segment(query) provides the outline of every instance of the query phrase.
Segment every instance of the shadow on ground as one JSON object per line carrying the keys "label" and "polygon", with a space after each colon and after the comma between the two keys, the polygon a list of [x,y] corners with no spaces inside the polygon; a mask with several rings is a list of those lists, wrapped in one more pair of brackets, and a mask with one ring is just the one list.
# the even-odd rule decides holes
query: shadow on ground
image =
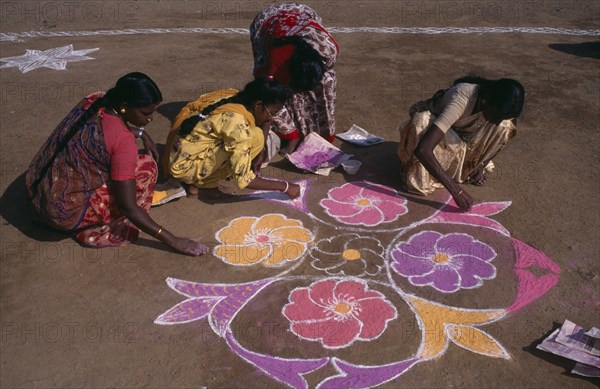
{"label": "shadow on ground", "polygon": [[157,112],[169,120],[172,125],[177,115],[181,110],[189,101],[177,101],[175,102],[170,102],[162,104],[157,108]]}
{"label": "shadow on ground", "polygon": [[38,241],[55,242],[69,238],[68,234],[48,228],[41,223],[37,223],[32,221],[30,205],[27,199],[25,185],[25,173],[23,173],[10,184],[0,198],[0,215],[5,219],[7,224],[11,225],[30,238]]}
{"label": "shadow on ground", "polygon": [[598,59],[600,59],[600,41],[595,41],[593,42],[587,42],[572,44],[561,43],[549,44],[549,47],[554,50],[560,51],[565,53],[577,56]]}
{"label": "shadow on ground", "polygon": [[386,186],[398,190],[401,195],[410,201],[436,209],[443,207],[444,203],[437,201],[433,199],[408,192],[405,187],[400,173],[401,169],[400,161],[397,155],[398,142],[394,141],[386,141],[372,146],[357,146],[350,143],[344,142],[340,145],[340,149],[345,152],[353,155],[353,159],[361,160],[362,164],[357,174],[351,175],[344,173],[345,178],[349,181],[355,181],[359,179]]}

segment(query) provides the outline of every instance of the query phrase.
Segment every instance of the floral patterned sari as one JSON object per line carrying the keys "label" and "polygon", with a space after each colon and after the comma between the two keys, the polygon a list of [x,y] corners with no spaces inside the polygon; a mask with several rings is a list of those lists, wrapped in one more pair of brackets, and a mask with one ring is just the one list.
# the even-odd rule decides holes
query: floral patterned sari
{"label": "floral patterned sari", "polygon": [[[136,239],[140,231],[129,220],[119,214],[114,197],[110,192],[110,158],[105,144],[100,115],[94,114],[76,132],[73,127],[95,101],[103,96],[102,91],[89,95],[77,104],[55,129],[32,161],[26,173],[26,183],[27,195],[32,207],[33,218],[53,228],[71,233],[80,244],[93,247],[119,246]],[[137,204],[148,210],[157,176],[156,164],[149,155],[139,156],[136,174]]]}
{"label": "floral patterned sari", "polygon": [[254,71],[257,76],[267,65],[269,48],[274,39],[295,36],[300,36],[324,58],[325,72],[321,83],[312,91],[295,93],[285,105],[284,109],[274,116],[271,129],[283,139],[294,139],[312,132],[318,133],[326,139],[333,141],[335,134],[335,108],[337,80],[334,66],[339,51],[339,47],[333,38],[321,24],[322,20],[311,7],[300,4],[275,4],[259,12],[250,27],[250,32],[254,58]]}

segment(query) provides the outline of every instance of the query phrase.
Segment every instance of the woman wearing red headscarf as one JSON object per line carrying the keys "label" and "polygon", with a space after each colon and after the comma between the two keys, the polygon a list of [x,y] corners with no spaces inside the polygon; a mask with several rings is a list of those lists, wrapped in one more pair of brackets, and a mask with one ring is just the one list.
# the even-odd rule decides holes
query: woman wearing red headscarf
{"label": "woman wearing red headscarf", "polygon": [[282,149],[282,153],[290,153],[294,151],[305,136],[311,132],[316,132],[329,141],[333,141],[335,134],[335,123],[336,77],[334,66],[339,49],[336,42],[321,24],[322,20],[311,7],[300,4],[275,4],[260,11],[250,26],[250,32],[254,58],[254,76],[272,78],[291,88],[294,93],[281,111],[274,115],[271,128],[286,144]]}

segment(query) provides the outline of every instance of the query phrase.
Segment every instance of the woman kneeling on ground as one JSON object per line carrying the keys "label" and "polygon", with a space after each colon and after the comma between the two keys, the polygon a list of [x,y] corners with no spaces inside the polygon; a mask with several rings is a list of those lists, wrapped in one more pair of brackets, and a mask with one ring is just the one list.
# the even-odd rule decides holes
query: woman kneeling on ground
{"label": "woman kneeling on ground", "polygon": [[400,126],[400,142],[398,154],[402,164],[401,173],[408,191],[426,195],[443,186],[449,191],[458,206],[463,210],[469,210],[475,201],[459,184],[464,182],[481,185],[486,181],[485,173],[493,168],[492,160],[516,133],[516,121],[523,109],[525,93],[523,86],[517,81],[510,79],[490,80],[478,77],[464,77],[454,81],[453,87],[436,92],[432,98],[414,104],[409,111],[411,118]]}
{"label": "woman kneeling on ground", "polygon": [[261,77],[247,84],[241,92],[231,89],[218,91],[204,95],[184,107],[175,120],[167,141],[165,162],[170,176],[188,185],[188,195],[195,196],[226,197],[218,188],[220,180],[233,178],[238,187],[261,190],[274,190],[283,192],[294,198],[300,196],[300,186],[284,181],[266,180],[258,176],[259,169],[266,160],[265,143],[273,117],[284,105],[290,94],[289,90],[276,81]]}
{"label": "woman kneeling on ground", "polygon": [[[143,127],[152,121],[153,113],[163,98],[158,87],[146,74],[134,72],[121,77],[111,90],[91,94],[74,107],[53,132],[32,161],[26,174],[27,195],[32,205],[34,219],[59,230],[70,232],[81,245],[96,248],[120,246],[136,240],[140,229],[178,251],[190,255],[200,255],[207,252],[207,247],[191,239],[175,236],[151,219],[148,213],[157,176],[157,166],[154,158],[158,157],[156,146]],[[138,154],[135,137],[142,138],[147,154]]]}

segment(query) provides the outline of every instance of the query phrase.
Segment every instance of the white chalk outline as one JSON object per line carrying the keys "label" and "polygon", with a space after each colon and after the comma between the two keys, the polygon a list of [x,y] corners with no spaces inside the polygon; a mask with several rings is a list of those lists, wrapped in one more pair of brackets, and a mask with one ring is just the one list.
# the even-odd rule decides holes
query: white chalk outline
{"label": "white chalk outline", "polygon": [[94,60],[95,58],[85,55],[99,50],[99,48],[77,50],[73,50],[73,44],[49,49],[44,51],[27,49],[25,54],[18,56],[0,58],[0,62],[6,62],[0,66],[0,68],[4,68],[17,67],[23,74],[39,68],[47,68],[57,70],[66,70],[67,63],[88,60]]}
{"label": "white chalk outline", "polygon": [[[326,214],[340,223],[345,225],[354,226],[363,226],[368,228],[378,226],[384,223],[392,223],[409,212],[407,205],[408,201],[405,197],[399,194],[397,190],[384,185],[378,184],[368,181],[356,181],[352,182],[348,182],[330,189],[327,193],[327,197],[320,200],[319,204],[324,210]],[[330,212],[330,208],[322,203],[327,200],[346,207],[355,206],[357,199],[365,199],[369,200],[369,205],[365,206],[360,206],[359,210],[354,214],[346,216],[339,216]],[[354,222],[349,222],[345,220],[359,215],[367,209],[372,209],[376,209],[381,217],[381,219],[375,223],[368,224],[364,221]],[[385,220],[385,216],[379,203],[385,201],[394,202],[405,209],[404,213],[399,213],[391,220]],[[341,201],[333,197],[332,193],[334,190],[346,188],[352,186],[360,187],[359,194],[347,198],[346,201]],[[392,193],[388,194],[386,193],[379,196],[364,194],[365,190],[376,191],[372,188],[382,188]],[[394,201],[394,199],[399,200],[401,201]],[[375,203],[375,205],[370,204]]]}
{"label": "white chalk outline", "polygon": [[[326,277],[313,282],[309,285],[305,287],[297,287],[288,293],[288,302],[281,308],[281,315],[285,317],[290,323],[289,331],[300,339],[315,342],[319,342],[324,349],[335,350],[346,348],[350,346],[357,341],[365,341],[370,342],[380,338],[388,327],[388,323],[398,318],[398,311],[391,301],[390,302],[386,295],[381,292],[374,289],[369,289],[369,281],[350,276],[344,277]],[[339,284],[343,282],[354,282],[364,285],[364,291],[369,291],[377,293],[379,297],[370,297],[351,301],[360,301],[378,299],[385,300],[393,310],[394,316],[385,320],[384,326],[380,333],[371,338],[363,338],[359,335],[362,331],[364,324],[361,320],[353,316],[355,320],[359,321],[360,325],[360,329],[355,337],[349,343],[337,346],[324,345],[324,337],[310,338],[306,337],[297,333],[292,329],[292,325],[296,323],[320,323],[331,320],[336,320],[332,317],[328,317],[324,319],[318,319],[302,320],[296,321],[289,318],[284,312],[286,307],[293,305],[294,303],[291,299],[292,294],[298,290],[306,289],[310,290],[314,285],[327,281],[335,281],[332,291],[333,299],[337,298],[335,292]],[[310,301],[324,310],[330,309],[327,304],[320,301],[315,301],[309,296]]]}
{"label": "white chalk outline", "polygon": [[[457,273],[459,282],[456,286],[454,290],[448,291],[442,290],[435,286],[435,282],[433,281],[423,284],[416,284],[412,281],[414,277],[424,277],[432,274],[437,271],[438,266],[434,265],[430,271],[420,275],[409,276],[401,273],[395,269],[394,264],[392,264],[392,268],[395,273],[407,279],[412,286],[419,287],[424,287],[429,286],[439,292],[447,294],[454,293],[463,289],[473,289],[481,287],[484,283],[484,281],[495,279],[497,272],[496,266],[491,263],[492,260],[497,258],[498,256],[495,250],[488,244],[477,239],[471,235],[465,233],[453,232],[445,234],[432,230],[423,230],[409,237],[409,239],[405,241],[399,241],[393,245],[390,255],[392,262],[397,263],[399,262],[392,254],[397,251],[416,257],[418,256],[410,253],[407,253],[398,246],[404,243],[411,243],[414,238],[424,233],[434,233],[439,235],[436,241],[435,246],[440,239],[449,235],[469,237],[472,241],[469,243],[480,243],[489,247],[494,255],[490,260],[486,261],[476,257],[475,255],[469,255],[490,264],[494,270],[493,275],[488,277],[484,277],[477,275],[473,276],[479,281],[476,285],[470,286],[462,286],[462,277],[459,271],[451,265],[449,267]],[[458,254],[455,256],[464,255],[466,254]],[[424,258],[422,254],[420,258]]]}
{"label": "white chalk outline", "polygon": [[[268,282],[255,291],[253,295],[243,302],[228,320],[224,323],[216,323],[212,314],[214,307],[209,312],[209,324],[217,335],[225,338],[230,350],[247,362],[255,366],[265,373],[272,379],[288,384],[261,367],[235,350],[227,335],[231,334],[231,342],[245,351],[258,356],[262,355],[246,349],[238,343],[231,329],[231,324],[242,309],[256,298],[258,294],[275,283],[296,280],[315,280],[307,287],[296,287],[288,296],[288,304],[283,306],[281,312],[282,316],[287,317],[284,313],[285,307],[292,303],[289,299],[294,290],[309,288],[313,285],[326,280],[336,280],[337,282],[350,281],[361,283],[367,287],[372,284],[390,288],[405,302],[415,318],[421,335],[421,342],[415,356],[415,362],[404,370],[383,382],[373,385],[378,386],[392,380],[405,373],[416,364],[421,362],[438,359],[445,354],[452,343],[464,349],[474,353],[494,358],[511,359],[510,355],[506,349],[495,337],[479,328],[507,317],[509,312],[504,308],[490,309],[475,309],[463,308],[444,304],[420,297],[412,293],[403,291],[397,284],[393,276],[391,268],[391,261],[384,260],[384,265],[387,275],[387,281],[370,280],[349,276],[337,276],[329,277],[302,275],[290,276],[291,271],[298,268],[306,259],[309,252],[305,251],[297,263],[277,276],[264,280],[258,280],[252,282]],[[474,312],[495,314],[483,321],[458,323],[443,322],[445,339],[444,346],[434,355],[423,356],[427,345],[425,340],[428,329],[426,324],[415,305],[417,300],[430,305],[466,313]],[[391,252],[406,233],[421,225],[432,224],[464,224],[477,228],[491,228],[487,226],[466,222],[461,223],[457,220],[444,220],[443,215],[447,206],[452,203],[452,198],[448,197],[444,204],[434,214],[419,221],[411,223],[409,226],[396,229],[381,230],[381,232],[397,232],[385,250],[385,258],[391,258]],[[498,348],[499,354],[488,353],[484,350],[474,349],[456,339],[450,332],[453,326],[465,327],[483,335]],[[388,365],[374,366],[356,365],[335,357],[328,357],[327,362],[332,362],[338,374],[327,378],[319,383],[318,388],[332,379],[348,376],[349,372],[336,365],[336,360],[355,367],[368,368],[380,368]],[[355,339],[346,346],[334,347],[325,346],[322,341],[306,338],[289,329],[296,337],[310,341],[319,341],[324,349],[336,349],[349,346],[357,340],[370,341],[378,338],[385,330],[389,321],[397,318],[398,312],[396,305],[392,302],[392,306],[396,313],[396,317],[386,321],[383,332],[373,339]],[[488,214],[486,210],[480,210],[479,216],[487,219],[488,215],[498,214],[509,206],[511,202],[483,203],[496,206]],[[349,231],[349,235],[356,235],[361,236],[359,232],[368,231],[373,234],[373,229],[358,229],[347,226],[339,226],[329,223],[324,223]],[[179,322],[172,322],[166,323],[160,322],[160,318],[175,307],[172,307],[157,318],[155,324],[183,324]],[[316,222],[324,222],[309,211],[306,215]],[[318,227],[316,224],[312,233],[314,245],[318,235]],[[380,294],[387,300],[388,295],[377,290],[370,289]],[[300,378],[304,379],[303,375],[325,366],[325,362],[322,366],[306,373],[300,374]],[[189,295],[168,285],[173,289],[184,296]],[[284,359],[268,354],[264,354],[277,360]],[[505,236],[511,237],[507,230]],[[320,239],[317,244],[322,241],[331,239]],[[495,232],[504,233],[492,228]],[[381,243],[379,239],[371,238]],[[300,220],[301,226],[305,224]],[[256,216],[245,216],[255,218]],[[281,214],[274,214],[286,217]]]}
{"label": "white chalk outline", "polygon": [[[274,265],[262,265],[268,268],[280,268],[287,264],[297,261],[302,262],[301,259],[304,259],[309,249],[309,244],[313,242],[315,238],[315,234],[303,225],[301,220],[289,218],[285,215],[280,213],[271,213],[260,216],[243,216],[233,219],[225,226],[218,230],[215,234],[215,239],[220,243],[213,248],[212,254],[227,265],[243,267],[255,266],[261,264],[270,258],[273,254],[276,246],[284,245],[288,242],[296,243],[304,247],[304,251],[294,258],[288,258],[281,261]],[[263,244],[254,240],[250,240],[255,236],[247,236],[250,234],[256,232],[255,228],[258,222],[269,216],[278,216],[287,221],[299,222],[299,225],[293,226],[282,226],[274,228],[268,232],[271,233],[281,229],[292,228],[300,228],[306,231],[310,235],[311,239],[305,242],[289,239],[285,239],[282,244],[278,241],[274,243],[270,242]],[[227,261],[226,257],[217,254],[218,249],[222,247],[232,247],[236,249],[247,247],[263,246],[269,245],[269,252],[260,260],[250,263],[240,263],[236,264]],[[242,219],[254,219],[249,231],[246,234],[244,243],[234,243],[234,244],[223,242],[219,237],[222,232],[231,228],[237,221]]]}
{"label": "white chalk outline", "polygon": [[[358,278],[366,276],[376,277],[384,268],[384,256],[385,248],[381,241],[371,236],[366,236],[355,233],[342,233],[344,234],[335,235],[328,238],[324,238],[314,243],[313,249],[309,251],[309,255],[314,259],[310,263],[313,269],[320,271],[324,271],[329,275],[335,277],[354,277]],[[362,251],[370,252],[372,254],[381,259],[381,265],[374,264],[377,269],[375,273],[369,273],[367,270],[368,265],[365,259],[361,258],[360,260],[363,266],[363,272],[356,275],[347,275],[343,269],[346,259],[339,260],[339,256],[348,248],[350,243],[360,239],[375,241],[381,249],[379,252],[369,248],[361,248]],[[321,242],[326,242],[330,243],[334,240],[339,239],[343,239],[343,237],[347,237],[343,250],[339,252],[331,252],[320,249]],[[321,268],[316,265],[316,263],[321,262],[321,258],[312,254],[317,252],[327,256],[336,257],[338,261],[332,266]],[[336,274],[332,270],[342,268]]]}
{"label": "white chalk outline", "polygon": [[[333,34],[352,33],[408,34],[423,34],[427,35],[450,34],[473,34],[496,33],[517,33],[584,36],[600,36],[600,29],[576,29],[545,27],[328,27],[328,31]],[[194,27],[184,28],[148,28],[113,30],[99,30],[93,31],[89,30],[75,31],[37,31],[0,33],[0,42],[10,41],[15,42],[24,41],[19,38],[57,37],[109,36],[116,35],[135,35],[187,33],[216,34],[236,34],[249,35],[249,30],[245,28],[198,28]]]}

